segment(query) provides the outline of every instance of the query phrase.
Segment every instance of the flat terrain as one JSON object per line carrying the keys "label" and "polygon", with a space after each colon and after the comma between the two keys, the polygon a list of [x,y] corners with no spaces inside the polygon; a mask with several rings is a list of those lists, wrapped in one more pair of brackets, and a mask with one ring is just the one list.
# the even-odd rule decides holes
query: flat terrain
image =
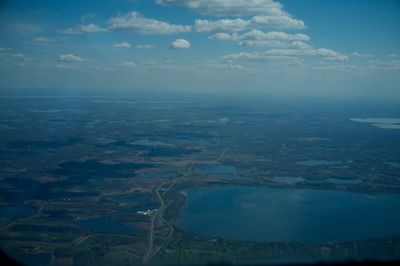
{"label": "flat terrain", "polygon": [[[288,191],[313,191],[318,194],[325,191],[381,198],[400,195],[400,111],[398,107],[350,103],[280,101],[272,99],[229,99],[201,97],[190,97],[175,99],[171,96],[162,98],[141,97],[0,97],[0,247],[18,260],[29,265],[75,265],[200,264],[223,261],[238,262],[325,261],[345,259],[400,259],[400,238],[397,227],[377,236],[353,239],[306,241],[231,238],[211,233],[202,233],[186,230],[181,225],[182,209],[188,207],[188,191],[195,189],[262,189],[291,195]],[[230,200],[234,202],[237,197],[217,193],[216,198],[208,201],[216,210]],[[256,229],[262,235],[272,229],[260,222]],[[385,213],[391,220],[392,204]],[[241,203],[253,204],[251,198]],[[267,202],[268,196],[260,198]]]}

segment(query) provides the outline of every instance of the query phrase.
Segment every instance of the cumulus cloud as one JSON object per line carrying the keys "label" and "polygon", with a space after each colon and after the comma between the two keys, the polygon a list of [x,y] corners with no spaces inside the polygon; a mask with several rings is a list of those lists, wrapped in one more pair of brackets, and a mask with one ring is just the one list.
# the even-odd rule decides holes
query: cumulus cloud
{"label": "cumulus cloud", "polygon": [[109,26],[109,30],[114,31],[133,31],[142,34],[171,34],[182,33],[191,31],[191,26],[183,25],[178,25],[149,18],[143,16],[137,12],[133,11],[126,14],[121,15],[113,17],[106,22]]}
{"label": "cumulus cloud", "polygon": [[227,60],[239,60],[243,59],[250,60],[258,60],[265,59],[269,58],[265,56],[265,55],[258,52],[239,52],[241,53],[237,53],[226,55],[223,56],[222,59]]}
{"label": "cumulus cloud", "polygon": [[309,36],[308,36],[304,34],[290,34],[283,32],[272,31],[270,32],[265,32],[258,30],[251,30],[251,31],[244,34],[241,37],[242,40],[261,40],[259,41],[268,40],[273,40],[294,41],[308,41],[310,40]]}
{"label": "cumulus cloud", "polygon": [[206,15],[218,15],[216,16],[232,15],[243,16],[255,14],[280,14],[282,11],[282,5],[272,0],[157,0],[157,4],[170,5],[182,5]]}
{"label": "cumulus cloud", "polygon": [[187,40],[183,39],[177,39],[170,44],[170,48],[175,49],[186,49],[190,48],[191,44]]}
{"label": "cumulus cloud", "polygon": [[[247,22],[273,26],[275,27],[300,29],[305,27],[304,22],[300,20],[292,18],[291,15],[283,10],[283,6],[279,3],[272,0],[157,0],[157,4],[168,5],[178,5],[185,6],[204,15],[221,16],[254,17],[250,21],[246,21]],[[235,21],[234,23],[241,23],[245,21]],[[222,22],[217,22],[215,23],[219,24]]]}
{"label": "cumulus cloud", "polygon": [[[284,47],[290,47],[294,45],[298,44],[298,42],[308,41],[311,39],[307,35],[303,34],[290,34],[283,32],[278,32],[274,31],[270,32],[265,32],[258,30],[253,30],[240,36],[240,42],[239,40],[240,45],[247,46],[260,46],[279,47],[283,48]],[[294,44],[290,43],[296,41]]]}
{"label": "cumulus cloud", "polygon": [[252,22],[238,18],[236,19],[221,19],[216,21],[212,21],[200,19],[196,19],[195,22],[195,30],[198,32],[203,32],[222,31],[237,32],[242,31],[250,27]]}
{"label": "cumulus cloud", "polygon": [[24,54],[20,53],[10,53],[9,56],[16,59],[23,60],[27,60],[27,58]]}
{"label": "cumulus cloud", "polygon": [[73,27],[57,31],[62,34],[78,34],[99,32],[110,31],[131,31],[136,32],[140,34],[174,34],[188,32],[192,30],[192,27],[188,25],[183,25],[173,24],[166,22],[144,17],[138,12],[133,11],[128,13],[115,16],[106,21],[106,26],[102,27],[92,23],[90,24],[83,24]]}
{"label": "cumulus cloud", "polygon": [[150,49],[154,48],[154,46],[150,44],[140,44],[136,45],[136,48],[141,49]]}
{"label": "cumulus cloud", "polygon": [[279,28],[298,29],[303,29],[306,27],[303,21],[298,19],[294,19],[290,16],[287,15],[273,16],[259,15],[261,16],[254,16],[251,20],[252,25],[257,26],[266,26]]}
{"label": "cumulus cloud", "polygon": [[283,32],[272,31],[270,32],[265,32],[258,30],[252,30],[240,35],[236,33],[217,33],[209,37],[211,39],[221,40],[228,41],[234,41],[238,42],[241,46],[261,46],[268,47],[287,48],[291,48],[306,49],[311,47],[307,44],[305,42],[310,40],[310,37],[304,34],[290,34]]}
{"label": "cumulus cloud", "polygon": [[299,20],[295,20],[287,18],[277,17],[260,16],[256,16],[252,18],[247,20],[241,18],[231,19],[221,19],[213,21],[209,20],[201,19],[195,19],[195,30],[198,32],[208,32],[217,31],[234,32],[238,32],[246,30],[252,28],[262,28],[266,27],[275,28],[284,28],[301,29],[305,27],[303,22]]}
{"label": "cumulus cloud", "polygon": [[59,56],[58,60],[62,62],[82,62],[87,61],[87,60],[73,54],[63,54],[59,55]]}
{"label": "cumulus cloud", "polygon": [[310,48],[305,49],[271,49],[261,53],[259,52],[253,52],[239,53],[227,55],[223,56],[223,59],[228,60],[239,60],[243,59],[250,60],[266,60],[278,57],[282,58],[301,57],[320,57],[327,60],[331,60],[344,61],[348,60],[348,56],[344,55],[340,53],[329,49],[323,48],[316,49]]}
{"label": "cumulus cloud", "polygon": [[230,34],[232,33],[218,32],[220,33],[216,33],[213,35],[209,36],[209,39],[213,39],[225,41],[238,41],[240,40],[240,36],[236,33]]}
{"label": "cumulus cloud", "polygon": [[29,61],[29,58],[25,55],[21,53],[17,52],[14,52],[12,48],[8,48],[0,47],[0,59],[2,59],[14,61]]}
{"label": "cumulus cloud", "polygon": [[107,30],[95,24],[91,23],[92,24],[84,24],[78,25],[74,27],[65,29],[59,31],[59,33],[64,34],[79,34],[88,33],[103,32]]}
{"label": "cumulus cloud", "polygon": [[199,64],[196,66],[200,69],[207,70],[215,71],[213,70],[241,70],[245,68],[243,66],[239,64],[235,64],[230,62],[209,62],[211,63]]}
{"label": "cumulus cloud", "polygon": [[293,48],[298,49],[312,49],[312,47],[308,44],[302,41],[295,41],[293,42],[292,42],[290,46]]}
{"label": "cumulus cloud", "polygon": [[370,54],[365,54],[361,53],[354,51],[356,52],[351,53],[350,56],[360,58],[371,58],[374,56]]}
{"label": "cumulus cloud", "polygon": [[130,48],[131,46],[132,45],[127,42],[123,42],[121,43],[117,43],[113,45],[114,47],[119,48]]}

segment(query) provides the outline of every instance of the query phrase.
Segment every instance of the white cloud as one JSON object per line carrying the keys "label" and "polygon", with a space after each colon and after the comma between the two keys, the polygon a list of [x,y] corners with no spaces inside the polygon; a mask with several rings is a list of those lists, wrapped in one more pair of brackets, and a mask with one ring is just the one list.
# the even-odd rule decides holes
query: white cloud
{"label": "white cloud", "polygon": [[118,43],[113,45],[114,47],[119,48],[130,48],[131,46],[132,45],[127,42],[121,42],[123,43]]}
{"label": "white cloud", "polygon": [[27,60],[27,57],[24,55],[20,53],[10,53],[9,56],[16,59],[23,60]]}
{"label": "white cloud", "polygon": [[204,15],[221,16],[253,17],[251,23],[261,24],[266,25],[283,28],[293,28],[300,29],[305,27],[304,22],[300,20],[292,18],[292,16],[283,10],[283,6],[279,3],[272,0],[157,0],[157,4],[168,5],[180,5],[185,6]]}
{"label": "white cloud", "polygon": [[237,53],[226,55],[223,56],[222,59],[227,60],[239,60],[243,59],[250,60],[257,60],[266,59],[268,58],[264,55],[258,52],[239,52],[241,53]]}
{"label": "white cloud", "polygon": [[273,31],[269,32],[265,32],[258,30],[253,30],[240,36],[240,45],[247,46],[259,46],[282,47],[287,47],[292,46],[289,42],[297,41],[293,44],[298,44],[298,41],[301,41],[304,45],[303,41],[308,41],[311,39],[307,35],[303,34],[290,34],[283,32],[279,32]]}
{"label": "white cloud", "polygon": [[150,49],[154,48],[154,46],[150,44],[140,44],[136,45],[136,48],[141,49]]}
{"label": "white cloud", "polygon": [[371,58],[374,56],[370,54],[366,54],[360,53],[356,51],[352,53],[349,55],[353,57],[364,58]]}
{"label": "white cloud", "polygon": [[190,48],[191,44],[187,40],[183,39],[177,39],[170,44],[170,48],[175,49],[186,49]]}
{"label": "white cloud", "polygon": [[396,54],[389,54],[388,57],[391,58],[396,58],[399,56]]}
{"label": "white cloud", "polygon": [[[317,49],[303,49],[297,50],[293,49],[293,54],[296,55],[296,51],[300,51],[297,53],[301,56],[322,57],[325,59],[330,60],[344,61],[348,60],[348,56],[332,50],[330,49],[323,48],[319,48]],[[290,55],[290,50],[288,53],[289,57]]]}
{"label": "white cloud", "polygon": [[283,32],[272,31],[270,32],[265,32],[258,30],[252,30],[248,32],[240,35],[236,33],[216,33],[208,38],[213,39],[228,41],[234,41],[238,42],[241,46],[259,46],[281,48],[288,48],[307,49],[311,47],[304,42],[310,40],[309,36],[302,34],[290,34]]}
{"label": "white cloud", "polygon": [[1,57],[7,53],[10,49],[2,47],[0,47],[0,57]]}
{"label": "white cloud", "polygon": [[[216,71],[230,72],[235,71],[240,71],[241,74],[245,71],[248,71],[248,68],[234,62],[230,61],[211,60],[202,62],[194,63],[184,63],[177,61],[173,60],[157,61],[147,60],[140,62],[134,63],[134,66],[142,69],[153,70],[157,69],[158,70],[170,70],[189,71],[193,71],[197,72],[200,71],[211,74],[216,74]],[[118,66],[124,66],[125,64],[128,69],[129,65],[123,63]]]}
{"label": "white cloud", "polygon": [[267,60],[273,57],[280,57],[284,58],[295,57],[320,57],[327,60],[331,60],[344,61],[348,60],[348,56],[344,55],[340,53],[329,49],[323,48],[315,49],[311,48],[303,49],[295,49],[289,48],[291,49],[271,49],[261,53],[259,52],[237,53],[223,56],[223,59],[228,60],[238,60],[242,59],[251,60]]}
{"label": "white cloud", "polygon": [[70,28],[64,29],[59,31],[59,33],[64,34],[79,34],[88,33],[103,32],[107,30],[95,24],[91,23],[92,24],[84,24],[78,25],[72,28]]}
{"label": "white cloud", "polygon": [[272,48],[283,49],[296,48],[296,46],[298,42],[289,42],[281,40],[243,40],[245,41],[240,41],[240,45],[245,46],[250,46],[265,47]]}
{"label": "white cloud", "polygon": [[308,44],[302,41],[295,41],[293,42],[292,42],[290,46],[293,48],[298,49],[312,49],[312,47]]}
{"label": "white cloud", "polygon": [[265,32],[258,30],[251,30],[251,31],[244,34],[241,37],[242,40],[261,40],[259,41],[266,40],[273,40],[294,41],[308,41],[310,40],[309,36],[308,36],[304,34],[290,34],[283,32],[272,31],[270,32]]}
{"label": "white cloud", "polygon": [[294,19],[291,17],[287,15],[275,16],[267,16],[263,15],[261,16],[254,16],[251,20],[252,25],[257,26],[266,26],[279,28],[298,29],[303,29],[306,27],[303,21],[302,20]]}
{"label": "white cloud", "polygon": [[35,42],[44,43],[52,43],[56,41],[53,39],[48,38],[46,37],[41,36],[37,37],[33,38],[33,39]]}
{"label": "white cloud", "polygon": [[336,63],[332,62],[322,62],[318,64],[311,66],[311,70],[324,71],[330,71],[346,73],[351,73],[353,74],[357,72],[358,73],[360,73],[362,70],[363,69],[358,66],[346,64],[341,63],[343,62]]}
{"label": "white cloud", "polygon": [[240,40],[240,36],[236,33],[228,33],[221,32],[217,33],[213,34],[215,35],[209,36],[209,39],[213,39],[225,41],[238,41]]}
{"label": "white cloud", "polygon": [[157,4],[172,5],[170,4],[178,5],[182,5],[199,12],[208,15],[218,15],[216,16],[233,15],[242,16],[256,14],[280,14],[282,11],[282,5],[278,3],[271,0],[157,0]]}
{"label": "white cloud", "polygon": [[143,62],[142,62],[141,66],[145,69],[150,69],[155,70],[153,69],[168,70],[188,70],[191,68],[186,64],[182,65],[181,63],[173,62],[168,60],[166,61],[156,61],[148,60]]}
{"label": "white cloud", "polygon": [[132,12],[114,17],[108,20],[109,30],[116,31],[133,31],[142,34],[171,34],[182,33],[191,31],[191,26],[171,24],[166,22],[161,21],[144,17],[137,12]]}
{"label": "white cloud", "polygon": [[209,70],[213,70],[211,71],[218,70],[241,70],[245,68],[243,66],[239,64],[235,64],[230,62],[209,62],[211,63],[199,64],[196,67],[200,68],[198,69]]}
{"label": "white cloud", "polygon": [[87,61],[87,60],[73,54],[63,54],[59,55],[59,56],[58,60],[64,62],[82,62]]}
{"label": "white cloud", "polygon": [[248,20],[240,18],[232,19],[222,19],[213,21],[209,20],[201,19],[195,19],[195,28],[197,32],[227,31],[230,32],[238,32],[253,28],[262,28],[266,27],[275,28],[284,28],[301,29],[305,27],[303,22],[299,20],[294,20],[290,18],[286,17],[276,17],[260,16],[256,16]]}
{"label": "white cloud", "polygon": [[81,31],[86,33],[101,32],[106,31],[106,30],[102,28],[95,24],[89,24],[85,25],[80,25],[80,29]]}
{"label": "white cloud", "polygon": [[29,58],[25,55],[21,53],[17,52],[13,52],[12,48],[6,48],[0,47],[0,59],[2,59],[14,61],[29,61]]}
{"label": "white cloud", "polygon": [[236,32],[245,30],[251,26],[251,22],[249,21],[244,20],[240,18],[236,18],[238,19],[223,19],[215,21],[212,21],[200,19],[196,19],[195,22],[195,28],[197,32],[202,32],[223,31]]}

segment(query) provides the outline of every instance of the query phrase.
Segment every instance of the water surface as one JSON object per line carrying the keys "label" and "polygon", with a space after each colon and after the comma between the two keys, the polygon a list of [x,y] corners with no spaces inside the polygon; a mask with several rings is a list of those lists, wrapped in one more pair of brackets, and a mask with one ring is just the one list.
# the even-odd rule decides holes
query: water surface
{"label": "water surface", "polygon": [[21,218],[28,217],[36,213],[36,209],[32,207],[18,204],[19,205],[12,205],[0,207],[0,218],[5,218],[12,219],[12,220]]}
{"label": "water surface", "polygon": [[329,166],[340,165],[344,163],[345,162],[340,161],[336,161],[320,160],[315,160],[311,159],[311,160],[300,161],[296,162],[296,164],[306,166]]}
{"label": "water surface", "polygon": [[187,200],[186,206],[182,210],[178,222],[178,226],[186,231],[198,234],[231,239],[264,241],[317,242],[359,240],[396,235],[400,235],[400,194],[382,194],[378,196],[364,195],[340,191],[311,190],[299,189],[284,189],[249,187],[201,187],[186,190]]}
{"label": "water surface", "polygon": [[400,168],[400,163],[396,162],[386,162],[384,163],[394,168]]}
{"label": "water surface", "polygon": [[144,139],[142,140],[137,140],[128,144],[132,145],[147,146],[166,146],[170,147],[174,146],[174,145],[157,140],[152,140]]}
{"label": "water surface", "polygon": [[118,222],[108,217],[96,217],[98,218],[93,218],[79,221],[79,224],[84,227],[93,231],[105,233],[118,234],[133,234],[139,231],[136,227],[126,225]]}

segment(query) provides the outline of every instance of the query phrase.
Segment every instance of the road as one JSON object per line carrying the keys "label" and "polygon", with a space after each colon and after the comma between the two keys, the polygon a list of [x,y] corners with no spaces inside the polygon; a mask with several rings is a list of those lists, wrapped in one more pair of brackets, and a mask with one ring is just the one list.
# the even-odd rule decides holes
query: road
{"label": "road", "polygon": [[[151,217],[150,229],[149,236],[149,242],[148,249],[144,256],[143,261],[146,265],[149,261],[167,242],[174,232],[174,228],[163,216],[164,211],[168,206],[170,204],[165,204],[165,201],[163,197],[176,183],[182,180],[192,174],[193,166],[188,168],[188,172],[177,178],[162,183],[155,189],[155,193],[160,203],[160,207]],[[158,217],[169,227],[170,232],[164,240],[163,244],[159,246],[155,251],[154,249],[154,245],[155,223]],[[169,185],[162,194],[161,191],[165,185]]]}

